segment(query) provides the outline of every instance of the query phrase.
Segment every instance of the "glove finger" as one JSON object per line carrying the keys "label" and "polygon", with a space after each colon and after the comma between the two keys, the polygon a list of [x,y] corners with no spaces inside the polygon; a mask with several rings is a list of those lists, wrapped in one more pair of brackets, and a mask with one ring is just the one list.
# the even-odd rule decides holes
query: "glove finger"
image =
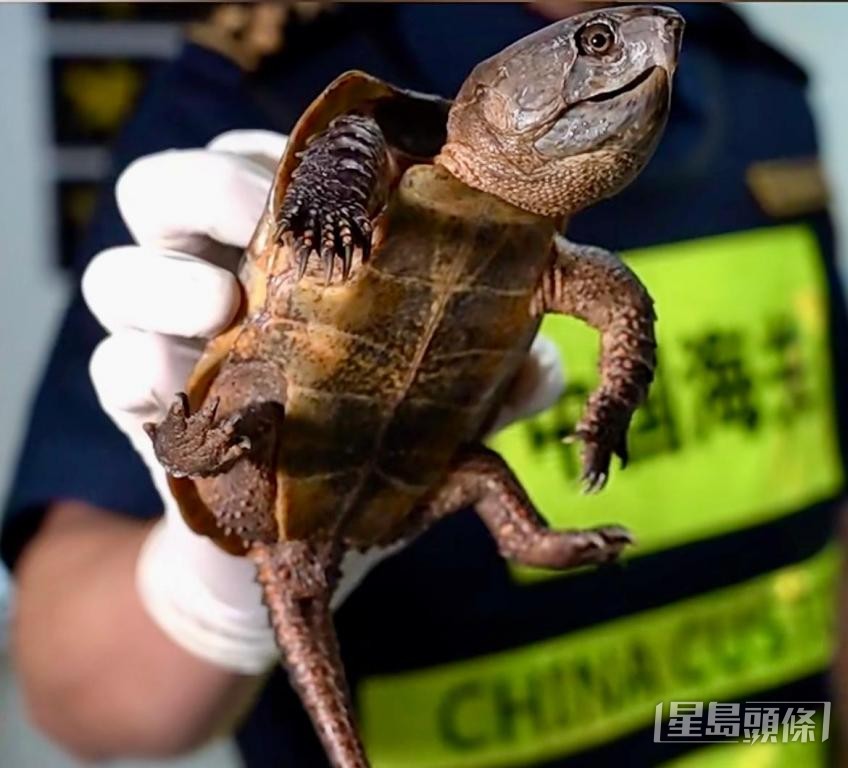
{"label": "glove finger", "polygon": [[89,372],[101,406],[120,427],[128,432],[139,430],[145,421],[162,419],[177,393],[184,389],[185,383],[201,354],[201,347],[189,341],[130,330],[125,330],[108,337],[97,346],[90,360]]}
{"label": "glove finger", "polygon": [[116,197],[120,211],[131,233],[139,244],[183,250],[200,256],[209,245],[209,240],[228,246],[246,247],[263,211],[273,177],[271,170],[246,158],[229,153],[204,150],[172,150],[143,157],[130,164],[119,177],[116,186]]}
{"label": "glove finger", "polygon": [[135,246],[120,246],[101,252],[91,261],[82,278],[82,294],[92,312],[102,325],[111,331],[130,328],[144,331],[183,337],[206,337],[214,335],[228,326],[238,309],[241,298],[238,282],[229,272],[197,258],[178,252]]}
{"label": "glove finger", "polygon": [[563,362],[557,346],[553,341],[539,334],[534,340],[528,353],[527,357],[509,390],[496,420],[490,432],[494,433],[514,422],[544,411],[553,406],[561,396],[565,388],[565,376]]}
{"label": "glove finger", "polygon": [[539,333],[532,344],[518,380],[513,401],[521,402],[520,409],[522,418],[543,411],[553,406],[564,392],[566,384],[564,364],[558,347],[555,342]]}
{"label": "glove finger", "polygon": [[220,152],[226,152],[247,158],[274,173],[285,149],[288,139],[287,135],[265,130],[233,130],[224,133],[215,138],[207,145],[207,149]]}

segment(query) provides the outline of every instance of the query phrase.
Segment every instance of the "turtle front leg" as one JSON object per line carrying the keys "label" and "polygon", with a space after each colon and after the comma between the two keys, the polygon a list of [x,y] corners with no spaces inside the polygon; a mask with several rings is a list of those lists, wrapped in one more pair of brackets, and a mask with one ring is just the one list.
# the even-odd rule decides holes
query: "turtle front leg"
{"label": "turtle front leg", "polygon": [[[284,374],[274,365],[255,361],[235,361],[222,367],[202,407],[192,414],[186,393],[178,393],[174,403],[160,424],[148,423],[143,427],[151,439],[157,459],[172,477],[212,477],[229,471],[239,459],[249,454],[255,462],[267,468],[273,463],[273,452],[279,425],[284,418],[287,386]],[[225,407],[219,408],[222,396]]]}
{"label": "turtle front leg", "polygon": [[590,396],[583,416],[575,429],[575,436],[583,441],[583,478],[589,491],[600,490],[606,482],[613,453],[618,454],[624,466],[627,460],[626,436],[633,413],[646,397],[656,365],[655,314],[651,297],[637,277],[616,255],[599,248],[575,244],[557,235],[555,242],[556,260],[541,281],[535,302],[540,311],[570,315],[581,319],[601,332],[600,385]]}
{"label": "turtle front leg", "polygon": [[218,398],[211,399],[195,413],[191,414],[188,397],[180,392],[161,424],[145,423],[144,429],[152,441],[157,459],[172,477],[206,477],[216,475],[225,471],[250,450],[251,444],[249,437],[238,433],[236,427],[240,416],[236,415],[217,421]]}
{"label": "turtle front leg", "polygon": [[633,541],[627,530],[618,526],[605,526],[592,529],[572,530],[553,530],[549,528],[504,460],[496,453],[482,446],[467,450],[457,461],[441,487],[411,517],[408,529],[400,538],[412,538],[442,518],[472,504],[494,538],[503,556],[524,565],[562,570],[583,565],[614,561],[626,545]]}
{"label": "turtle front leg", "polygon": [[331,282],[336,258],[341,261],[343,281],[349,277],[355,248],[360,248],[363,262],[367,260],[371,248],[372,219],[384,207],[393,171],[393,164],[384,135],[374,119],[360,115],[344,115],[334,120],[325,131],[315,136],[302,154],[300,163],[294,171],[277,216],[276,238],[281,241],[287,233],[293,237],[299,279],[305,274],[311,253],[318,253],[323,263],[326,284]]}

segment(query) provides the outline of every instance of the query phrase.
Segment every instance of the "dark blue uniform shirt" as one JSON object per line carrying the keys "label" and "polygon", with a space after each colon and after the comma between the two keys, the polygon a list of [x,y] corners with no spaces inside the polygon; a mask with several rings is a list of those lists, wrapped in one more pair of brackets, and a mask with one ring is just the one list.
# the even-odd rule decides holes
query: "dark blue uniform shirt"
{"label": "dark blue uniform shirt", "polygon": [[[400,555],[380,565],[337,614],[340,641],[353,687],[363,680],[516,648],[750,579],[784,565],[802,561],[827,545],[836,495],[773,521],[642,556],[628,565],[626,583],[617,569],[526,585],[512,580],[476,516],[464,513],[442,523]],[[112,195],[114,178],[134,158],[164,149],[202,146],[221,132],[244,127],[287,131],[315,94],[343,69],[358,68],[407,87],[451,96],[475,63],[547,22],[525,6],[434,4],[376,8],[349,6],[288,36],[286,49],[256,75],[247,75],[218,55],[191,44],[159,71],[115,149],[112,178],[104,186],[97,213],[74,266],[79,277],[91,256],[106,247],[131,242]],[[724,7],[682,7],[688,23],[668,130],[652,163],[629,190],[577,217],[568,230],[570,238],[615,249],[631,249],[771,226],[745,184],[746,170],[756,161],[817,155],[816,136],[804,95],[805,77],[796,67],[755,38],[738,17]],[[54,500],[77,499],[141,519],[158,515],[162,509],[142,462],[99,407],[87,373],[89,357],[104,334],[77,293],[69,307],[36,400],[6,512],[1,554],[10,566],[38,527],[44,508]],[[248,766],[289,765],[304,768],[326,765],[309,724],[283,673],[277,672],[239,733],[239,743]],[[625,729],[597,748],[533,762],[545,766],[651,765],[668,759],[692,745],[656,745],[649,727]],[[845,323],[835,273],[831,232],[826,211],[802,218],[816,234],[832,294],[829,305],[834,379],[845,387]],[[821,700],[827,698],[821,674],[805,674],[779,690],[750,692],[779,699]],[[836,404],[840,435],[847,434],[841,392]]]}

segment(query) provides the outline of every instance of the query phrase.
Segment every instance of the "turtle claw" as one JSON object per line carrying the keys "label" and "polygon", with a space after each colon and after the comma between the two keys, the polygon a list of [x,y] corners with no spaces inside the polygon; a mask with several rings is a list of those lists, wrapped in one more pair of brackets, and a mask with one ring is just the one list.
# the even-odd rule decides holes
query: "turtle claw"
{"label": "turtle claw", "polygon": [[599,472],[591,471],[584,474],[582,478],[583,482],[583,493],[587,495],[596,493],[603,489],[606,484],[608,477],[606,472]]}
{"label": "turtle claw", "polygon": [[344,283],[348,280],[350,273],[352,264],[353,248],[352,243],[343,244],[342,263],[343,261],[342,270],[342,277]]}
{"label": "turtle claw", "polygon": [[570,444],[580,440],[583,444],[583,449],[581,455],[581,461],[583,468],[580,479],[583,494],[594,494],[602,490],[607,484],[610,473],[610,467],[613,455],[618,455],[623,469],[626,465],[628,460],[628,454],[626,442],[626,432],[619,436],[614,436],[609,430],[595,429],[583,426],[579,426],[574,432],[563,439],[563,443]]}
{"label": "turtle claw", "polygon": [[274,236],[276,243],[282,244],[286,236],[292,236],[298,280],[302,279],[308,271],[310,259],[314,253],[319,257],[323,265],[325,283],[329,285],[332,281],[336,258],[341,262],[342,283],[349,279],[352,270],[354,250],[359,247],[363,262],[367,260],[370,253],[372,226],[367,212],[363,206],[357,203],[350,203],[337,207],[312,203],[306,199],[308,193],[295,189],[286,195],[275,227]]}
{"label": "turtle claw", "polygon": [[305,274],[308,264],[310,252],[307,248],[301,247],[296,250],[297,256],[297,277],[298,281],[302,279]]}
{"label": "turtle claw", "polygon": [[600,564],[614,562],[626,547],[634,545],[636,541],[631,532],[622,526],[612,525],[578,531],[572,534],[576,539],[575,543],[579,545],[582,550],[581,559],[587,564],[591,563]]}
{"label": "turtle claw", "polygon": [[324,248],[321,253],[321,258],[324,263],[325,273],[325,285],[330,285],[332,281],[334,266],[335,256],[332,250]]}
{"label": "turtle claw", "polygon": [[276,223],[273,235],[273,241],[278,244],[282,244],[285,235],[291,228],[291,215],[280,218]]}
{"label": "turtle claw", "polygon": [[173,477],[197,476],[210,476],[224,471],[251,449],[250,438],[236,434],[237,415],[215,422],[220,400],[213,397],[192,415],[186,393],[180,393],[161,424],[146,423],[142,426],[151,439],[157,459]]}

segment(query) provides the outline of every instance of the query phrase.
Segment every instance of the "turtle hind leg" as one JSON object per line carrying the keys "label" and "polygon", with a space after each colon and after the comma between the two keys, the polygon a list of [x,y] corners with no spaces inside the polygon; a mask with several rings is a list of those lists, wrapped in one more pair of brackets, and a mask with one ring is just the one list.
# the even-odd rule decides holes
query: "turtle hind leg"
{"label": "turtle hind leg", "polygon": [[385,138],[375,119],[360,115],[343,115],[332,122],[328,128],[313,139],[302,154],[301,162],[294,171],[277,216],[276,239],[281,241],[286,234],[292,235],[299,279],[306,273],[312,252],[319,254],[323,266],[325,282],[331,283],[336,260],[340,260],[342,280],[347,280],[351,271],[354,249],[360,248],[363,262],[367,261],[371,245],[372,219],[385,204],[393,166]]}
{"label": "turtle hind leg", "polygon": [[249,437],[237,433],[236,426],[238,419],[235,415],[222,420],[215,420],[219,403],[217,398],[211,399],[195,413],[191,413],[188,398],[184,393],[180,393],[161,424],[146,423],[143,428],[152,440],[156,457],[172,477],[205,477],[219,474],[225,471],[250,450],[251,444]]}
{"label": "turtle hind leg", "polygon": [[580,566],[613,561],[632,540],[630,533],[618,526],[607,526],[591,529],[553,530],[548,527],[503,459],[496,453],[482,446],[470,449],[459,459],[441,487],[410,519],[410,532],[419,534],[437,520],[472,504],[494,538],[503,556],[524,565],[562,570]]}
{"label": "turtle hind leg", "polygon": [[331,616],[330,601],[338,576],[339,550],[335,544],[329,543],[318,545],[300,541],[290,541],[273,544],[255,543],[248,552],[257,567],[257,578],[262,587],[265,601],[268,606],[278,645],[283,653],[290,678],[311,718],[333,768],[369,768],[354,717],[351,699],[344,673]]}

